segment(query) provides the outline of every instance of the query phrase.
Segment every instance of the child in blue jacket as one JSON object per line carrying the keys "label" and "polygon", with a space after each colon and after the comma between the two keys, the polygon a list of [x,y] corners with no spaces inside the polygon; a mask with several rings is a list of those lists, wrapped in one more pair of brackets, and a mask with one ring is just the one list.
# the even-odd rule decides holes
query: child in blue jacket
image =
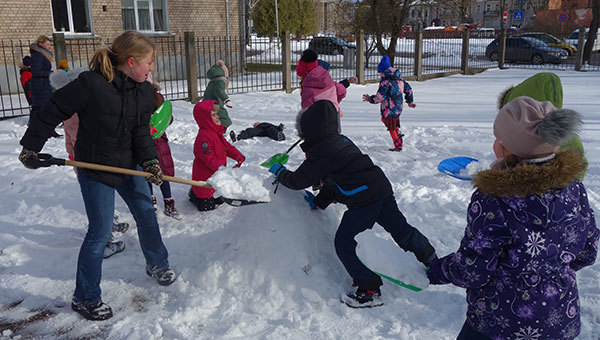
{"label": "child in blue jacket", "polygon": [[400,70],[392,67],[388,56],[384,56],[378,66],[378,71],[381,75],[381,79],[379,84],[379,88],[376,94],[371,96],[367,94],[363,94],[363,100],[373,104],[380,103],[381,120],[385,125],[393,140],[394,146],[390,151],[401,151],[403,146],[403,134],[399,131],[400,125],[399,118],[402,112],[403,106],[403,94],[409,107],[416,108],[413,97],[413,92],[411,87],[407,82],[402,79]]}
{"label": "child in blue jacket", "polygon": [[337,255],[353,280],[356,291],[342,295],[342,301],[354,308],[372,307],[382,305],[379,288],[382,284],[381,278],[361,263],[355,252],[357,244],[354,238],[360,233],[373,227],[375,221],[391,234],[396,243],[404,250],[413,252],[419,261],[427,266],[436,257],[434,249],[426,237],[408,223],[398,208],[394,198],[391,184],[381,169],[372,162],[368,155],[363,154],[353,142],[338,132],[338,114],[333,104],[327,100],[319,100],[309,107],[300,118],[297,127],[299,134],[305,141],[300,146],[306,154],[306,159],[296,171],[289,171],[280,163],[274,164],[269,170],[282,185],[295,190],[307,188],[321,179],[325,183],[316,197],[307,191],[305,198],[313,209],[324,209],[333,202],[340,202],[348,207],[337,230],[334,241]]}

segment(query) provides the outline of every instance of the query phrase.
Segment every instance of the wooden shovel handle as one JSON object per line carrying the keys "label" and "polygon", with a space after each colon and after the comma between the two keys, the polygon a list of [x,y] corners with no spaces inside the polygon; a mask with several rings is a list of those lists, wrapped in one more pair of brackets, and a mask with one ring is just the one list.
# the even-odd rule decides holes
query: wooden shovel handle
{"label": "wooden shovel handle", "polygon": [[[129,175],[144,177],[148,177],[152,175],[151,173],[147,172],[130,169],[116,167],[103,165],[77,161],[65,160],[65,165],[81,168],[104,171]],[[163,176],[163,179],[170,182],[174,182],[207,188],[214,189],[211,185],[205,182],[185,179],[175,177],[171,176]]]}

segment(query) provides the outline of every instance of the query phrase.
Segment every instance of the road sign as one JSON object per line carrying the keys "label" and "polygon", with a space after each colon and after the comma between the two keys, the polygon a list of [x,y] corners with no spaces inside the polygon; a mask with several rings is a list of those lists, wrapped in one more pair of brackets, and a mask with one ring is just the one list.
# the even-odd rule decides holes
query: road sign
{"label": "road sign", "polygon": [[503,22],[505,22],[506,23],[508,19],[508,12],[504,11],[506,12],[503,12],[503,16],[502,18]]}
{"label": "road sign", "polygon": [[515,23],[522,23],[524,19],[524,12],[522,11],[516,11],[513,13],[513,17],[512,22]]}
{"label": "road sign", "polygon": [[562,23],[565,23],[568,19],[568,15],[565,13],[561,13],[558,17],[558,21]]}

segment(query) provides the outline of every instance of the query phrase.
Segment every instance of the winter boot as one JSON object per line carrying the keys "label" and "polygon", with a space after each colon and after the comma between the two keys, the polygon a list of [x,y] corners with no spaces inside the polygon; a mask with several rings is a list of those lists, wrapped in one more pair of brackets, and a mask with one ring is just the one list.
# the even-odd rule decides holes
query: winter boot
{"label": "winter boot", "polygon": [[164,213],[165,215],[176,219],[179,220],[182,218],[175,207],[174,200],[171,196],[171,198],[164,199]]}
{"label": "winter boot", "polygon": [[127,231],[129,227],[129,224],[126,222],[118,222],[118,218],[115,214],[114,216],[114,220],[112,230],[112,232],[118,232],[123,233]]}
{"label": "winter boot", "polygon": [[106,304],[101,301],[93,302],[81,302],[74,298],[73,297],[71,305],[72,310],[82,315],[86,319],[96,321],[106,320],[112,317],[113,315],[112,309]]}
{"label": "winter boot", "polygon": [[121,252],[125,249],[125,245],[123,241],[112,241],[112,233],[111,235],[111,239],[106,245],[104,251],[103,258],[108,258],[116,254]]}
{"label": "winter boot", "polygon": [[157,268],[157,265],[152,268],[146,267],[146,274],[151,277],[156,279],[160,285],[167,286],[173,283],[176,279],[175,273],[172,269],[168,268]]}
{"label": "winter boot", "polygon": [[373,290],[365,290],[358,287],[355,292],[349,292],[341,296],[341,300],[348,306],[354,308],[366,308],[375,307],[383,305],[381,298],[381,294],[379,289]]}
{"label": "winter boot", "polygon": [[159,211],[158,210],[156,197],[153,195],[151,196],[153,207],[154,205],[155,212]]}

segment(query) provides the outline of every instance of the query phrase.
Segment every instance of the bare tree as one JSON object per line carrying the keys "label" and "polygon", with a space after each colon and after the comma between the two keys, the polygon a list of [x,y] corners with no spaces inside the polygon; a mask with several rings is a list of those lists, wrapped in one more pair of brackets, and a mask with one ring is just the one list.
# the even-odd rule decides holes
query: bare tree
{"label": "bare tree", "polygon": [[438,6],[449,9],[454,15],[456,19],[459,23],[469,23],[472,21],[471,12],[471,8],[472,0],[437,0],[436,3]]}
{"label": "bare tree", "polygon": [[[413,0],[367,0],[364,2],[369,8],[371,17],[370,20],[375,37],[375,45],[380,54],[389,56],[391,64],[393,65],[396,47],[398,39],[402,31],[402,28],[407,17]],[[389,44],[386,49],[383,40],[385,33],[389,34],[390,40]]]}

